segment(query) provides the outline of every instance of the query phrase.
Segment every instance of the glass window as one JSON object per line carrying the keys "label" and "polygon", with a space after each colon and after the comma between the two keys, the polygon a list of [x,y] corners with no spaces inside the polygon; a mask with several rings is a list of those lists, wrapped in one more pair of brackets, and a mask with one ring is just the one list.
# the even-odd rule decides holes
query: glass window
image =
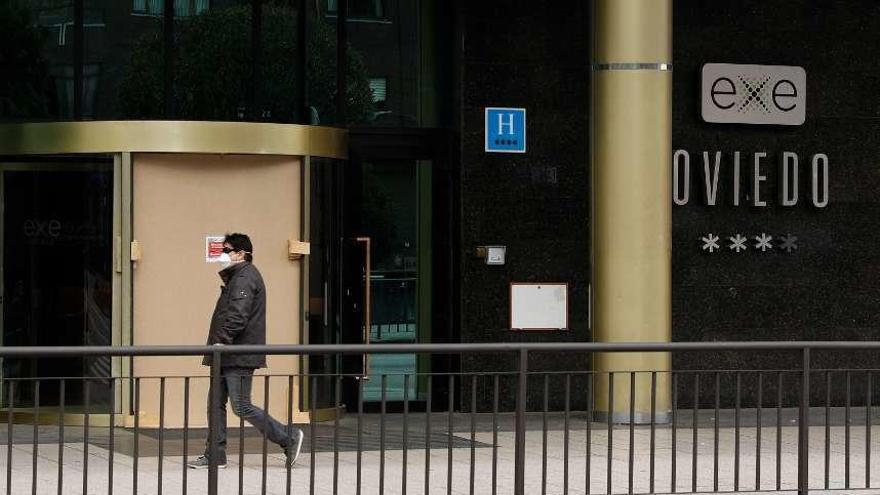
{"label": "glass window", "polygon": [[[311,35],[309,53],[309,97],[313,118],[311,123],[325,125],[340,124],[359,125],[367,121],[375,110],[366,62],[359,51],[348,42],[345,78],[344,122],[340,122],[337,113],[337,87],[336,71],[338,63],[337,56],[337,19],[325,10],[322,15],[313,14],[310,26]],[[321,8],[326,9],[334,5],[324,3]]]}
{"label": "glass window", "polygon": [[[327,19],[320,17],[316,11],[311,10],[307,13],[309,17],[308,64],[307,70],[308,86],[308,102],[310,115],[309,122],[316,125],[331,125],[336,123],[337,49],[336,19]],[[313,3],[307,2],[310,7]]]}
{"label": "glass window", "polygon": [[282,0],[268,1],[264,0],[262,7],[262,14],[259,61],[260,65],[260,76],[253,82],[255,112],[253,118],[260,121],[295,123],[299,122],[299,101],[297,97],[300,84],[305,82],[299,80],[297,43],[298,37],[298,16],[295,5],[297,0]]}
{"label": "glass window", "polygon": [[200,14],[208,9],[208,0],[175,0],[175,16],[179,17],[183,17]]}
{"label": "glass window", "polygon": [[133,14],[151,15],[162,15],[164,12],[164,0],[134,0],[132,11]]}
{"label": "glass window", "polygon": [[[393,127],[435,127],[440,125],[439,112],[439,93],[441,86],[437,80],[439,75],[450,73],[437,68],[444,55],[444,42],[438,42],[435,31],[441,6],[435,0],[415,0],[406,2],[393,2],[387,8],[380,8],[384,22],[348,22],[347,26],[350,49],[359,59],[369,81],[373,105],[373,109],[358,122],[363,125]],[[366,12],[353,10],[363,8],[363,2],[350,2],[353,17]]]}
{"label": "glass window", "polygon": [[[385,20],[385,8],[383,0],[348,0],[348,18],[355,20]],[[338,0],[326,0],[327,15],[334,16],[338,13]]]}
{"label": "glass window", "polygon": [[[176,18],[174,23],[175,39],[173,68],[174,72],[173,106],[176,118],[191,120],[246,120],[251,112],[248,106],[248,89],[251,78],[251,26],[252,10],[249,1],[239,0],[210,8],[197,15]],[[176,7],[182,2],[189,5],[191,0],[176,0]]]}
{"label": "glass window", "polygon": [[0,2],[0,96],[0,120],[12,121],[35,120],[61,120],[74,118],[73,75],[73,0],[47,0],[26,2],[15,0]]}
{"label": "glass window", "polygon": [[387,100],[387,78],[371,78],[369,81],[370,88],[372,93],[372,99],[374,103],[383,102]]}
{"label": "glass window", "polygon": [[[165,0],[83,0],[83,46],[81,67],[75,67],[74,0],[11,0],[0,3],[0,102],[0,121],[25,121],[82,119],[140,119],[249,120],[273,122],[303,122],[320,125],[437,126],[439,108],[437,74],[452,73],[436,65],[445,42],[436,40],[437,12],[444,11],[436,0],[397,2],[351,0],[348,4],[351,21],[374,20],[382,22],[348,22],[346,28],[347,43],[344,76],[345,88],[338,88],[337,0],[306,2],[308,11],[301,17],[296,0],[263,0],[258,46],[253,44],[252,22],[253,4],[247,0],[174,0],[174,44],[167,54],[163,30]],[[308,67],[299,67],[298,28],[300,17],[310,18],[306,51]],[[78,74],[81,78],[81,93],[75,96]],[[306,94],[306,109],[297,97]]]}
{"label": "glass window", "polygon": [[[175,0],[174,4],[176,17],[183,17],[200,14],[209,8],[209,0]],[[132,13],[136,15],[153,15],[160,16],[164,14],[164,0],[133,0]]]}
{"label": "glass window", "polygon": [[[158,15],[128,15],[125,4],[116,0],[84,0],[85,32],[84,40],[83,99],[83,117],[97,119],[160,118],[164,116],[163,94],[164,62],[162,44],[162,33],[161,0],[139,0],[145,9]],[[140,6],[136,0],[133,7]]]}

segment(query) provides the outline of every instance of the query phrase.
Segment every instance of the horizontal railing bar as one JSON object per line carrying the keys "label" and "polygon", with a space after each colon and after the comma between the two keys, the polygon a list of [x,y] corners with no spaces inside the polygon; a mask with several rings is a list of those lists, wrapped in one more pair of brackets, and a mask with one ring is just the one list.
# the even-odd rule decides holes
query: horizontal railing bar
{"label": "horizontal railing bar", "polygon": [[177,345],[157,346],[20,346],[0,347],[0,357],[19,357],[26,356],[49,357],[84,356],[177,356],[222,354],[304,355],[327,354],[398,354],[413,353],[458,354],[529,351],[534,352],[678,352],[701,351],[801,351],[805,349],[818,350],[880,350],[880,341],[851,341],[845,342],[823,341],[800,342],[794,341],[754,341],[750,342],[684,342],[662,343],[639,342],[617,343],[490,343],[426,344],[359,344],[275,345],[181,346]]}
{"label": "horizontal railing bar", "polygon": [[[629,373],[644,374],[655,373],[666,374],[673,373],[677,374],[702,373],[718,373],[722,374],[729,373],[782,373],[799,374],[803,372],[799,369],[728,369],[703,368],[699,369],[684,369],[662,370],[640,369],[625,369],[609,371],[581,370],[559,371],[555,370],[541,371],[530,371],[526,374],[533,375],[600,375],[610,373]],[[852,369],[849,371],[855,371],[864,372],[873,370],[865,368],[866,369]],[[846,369],[840,369],[834,368],[829,371],[846,371]],[[485,374],[496,374],[496,372],[485,372]],[[516,374],[516,372],[509,372],[506,374]],[[468,372],[464,374],[469,374],[472,372]]]}
{"label": "horizontal railing bar", "polygon": [[[532,371],[525,373],[530,376],[538,376],[549,375],[553,376],[568,375],[576,376],[605,375],[609,373],[624,373],[647,374],[651,373],[684,375],[696,373],[719,373],[723,375],[737,373],[760,373],[772,374],[776,373],[799,374],[801,370],[791,369],[744,370],[734,370],[705,368],[705,369],[671,370],[626,370],[606,371],[584,370],[554,371]],[[79,381],[91,381],[128,380],[139,378],[144,380],[177,379],[211,379],[210,375],[178,375],[141,375],[97,377],[93,376],[50,376],[28,377],[4,377],[4,381],[30,382],[35,380],[46,381],[74,380]],[[467,376],[475,374],[487,376],[515,376],[518,372],[474,371],[464,371],[460,372],[417,372],[373,373],[377,376],[385,375],[391,378],[408,376],[415,377]],[[308,376],[320,378],[361,378],[363,374],[351,373],[319,374],[302,373],[264,374],[257,372],[253,376],[277,378]],[[860,369],[831,369],[823,371],[843,372],[847,371],[856,372],[878,372],[878,370]],[[821,372],[817,369],[815,373]]]}
{"label": "horizontal railing bar", "polygon": [[[145,380],[176,379],[211,379],[210,375],[176,375],[141,375],[119,376],[50,376],[28,377],[14,377],[2,378],[6,381],[13,381],[28,382],[36,380],[45,381],[76,380],[81,381],[101,381],[118,380],[123,381],[138,378]],[[484,372],[439,372],[435,373],[425,372],[418,372],[406,373],[402,372],[390,373],[376,373],[372,375],[384,375],[391,378],[409,376],[423,377],[442,376],[469,376],[473,374],[478,374],[490,376],[514,376],[518,372],[505,372],[488,371]],[[307,376],[322,378],[361,378],[364,374],[352,373],[317,374],[305,373],[286,373],[280,374],[276,373],[266,374],[257,372],[252,376],[259,377],[281,378]],[[587,373],[595,373],[590,371],[572,371],[571,374]]]}
{"label": "horizontal railing bar", "polygon": [[[703,368],[697,369],[653,370],[646,369],[605,371],[588,370],[548,371],[530,371],[525,374],[538,376],[549,375],[568,375],[577,376],[602,375],[610,373],[624,373],[647,374],[651,373],[684,375],[696,373],[744,374],[757,373],[774,374],[778,373],[793,374],[799,374],[803,372],[798,369],[724,369]],[[211,379],[210,375],[147,375],[113,376],[102,377],[96,376],[74,376],[7,377],[2,379],[7,382],[54,381],[67,380],[90,381],[127,380],[138,378],[145,380],[200,378],[205,379]],[[515,376],[519,372],[489,371],[463,371],[461,372],[411,372],[375,373],[393,378],[408,376],[422,377],[443,376],[469,376],[475,374],[487,376]],[[319,374],[301,373],[273,373],[267,374],[255,373],[254,376],[275,378],[309,376],[320,378],[358,378],[364,375],[356,373],[323,373]],[[810,370],[811,374],[827,372],[880,373],[880,369],[862,368],[818,368]]]}

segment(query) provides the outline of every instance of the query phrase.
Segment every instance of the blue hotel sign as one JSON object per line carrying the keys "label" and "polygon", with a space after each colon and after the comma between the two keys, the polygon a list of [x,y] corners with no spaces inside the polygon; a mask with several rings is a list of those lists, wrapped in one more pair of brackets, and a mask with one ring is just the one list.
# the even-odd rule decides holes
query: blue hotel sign
{"label": "blue hotel sign", "polygon": [[487,107],[485,111],[485,151],[499,153],[526,153],[526,110],[522,108],[509,108]]}

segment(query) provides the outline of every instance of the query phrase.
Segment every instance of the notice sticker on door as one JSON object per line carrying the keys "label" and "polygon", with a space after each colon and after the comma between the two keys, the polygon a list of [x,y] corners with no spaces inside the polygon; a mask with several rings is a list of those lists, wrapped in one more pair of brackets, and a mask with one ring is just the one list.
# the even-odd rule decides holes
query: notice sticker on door
{"label": "notice sticker on door", "polygon": [[205,247],[206,251],[205,259],[206,263],[217,263],[221,261],[220,257],[223,253],[223,245],[225,236],[205,236]]}

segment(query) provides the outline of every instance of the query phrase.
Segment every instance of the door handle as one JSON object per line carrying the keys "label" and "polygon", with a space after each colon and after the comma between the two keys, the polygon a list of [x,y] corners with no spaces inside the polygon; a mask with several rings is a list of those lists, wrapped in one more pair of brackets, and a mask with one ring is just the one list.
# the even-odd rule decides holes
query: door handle
{"label": "door handle", "polygon": [[[366,345],[370,345],[371,321],[371,237],[357,237],[356,241],[364,246],[365,252],[365,261],[364,274],[365,278],[364,287],[364,336],[363,340]],[[365,353],[362,358],[363,362],[362,378],[365,380],[369,379],[368,375],[369,355]]]}

